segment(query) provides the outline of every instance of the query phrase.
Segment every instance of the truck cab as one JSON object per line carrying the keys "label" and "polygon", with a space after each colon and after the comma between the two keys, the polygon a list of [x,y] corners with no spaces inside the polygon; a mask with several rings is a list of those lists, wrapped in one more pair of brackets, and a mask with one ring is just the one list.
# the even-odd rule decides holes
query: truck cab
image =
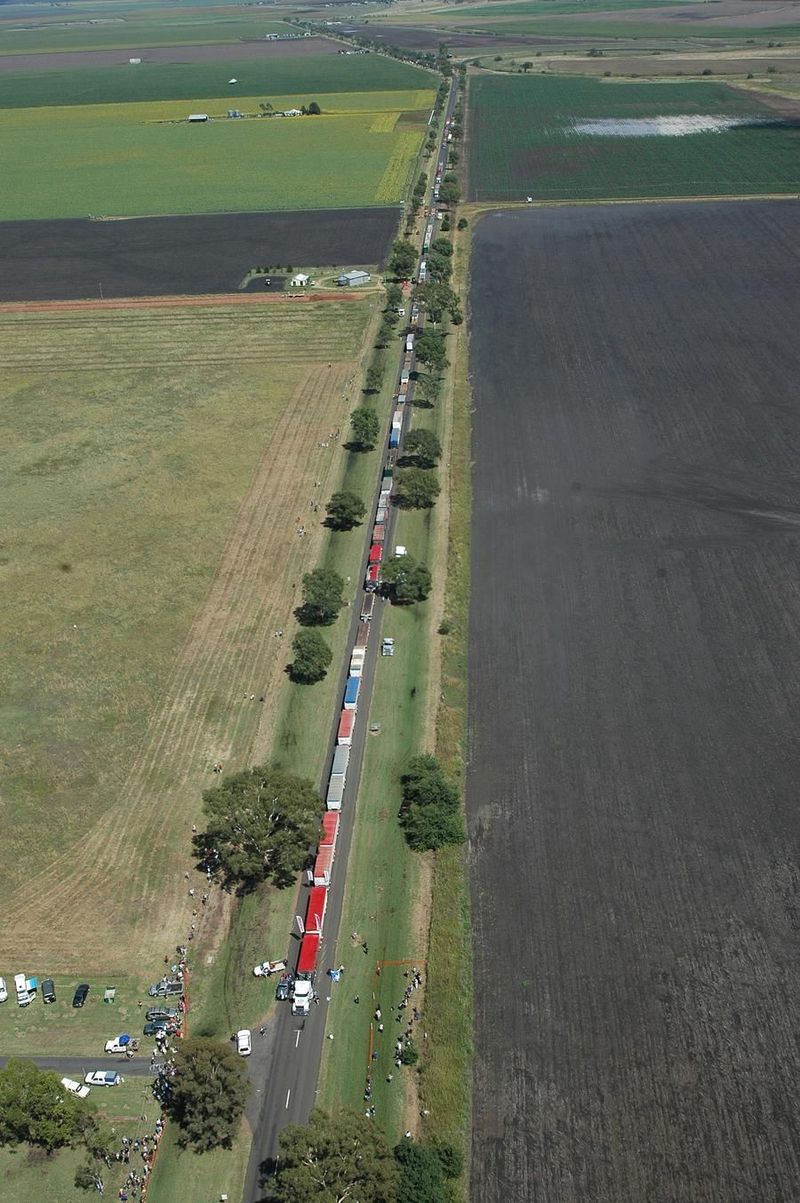
{"label": "truck cab", "polygon": [[305,978],[295,980],[292,1002],[292,1015],[308,1015],[314,995],[313,986],[313,981]]}

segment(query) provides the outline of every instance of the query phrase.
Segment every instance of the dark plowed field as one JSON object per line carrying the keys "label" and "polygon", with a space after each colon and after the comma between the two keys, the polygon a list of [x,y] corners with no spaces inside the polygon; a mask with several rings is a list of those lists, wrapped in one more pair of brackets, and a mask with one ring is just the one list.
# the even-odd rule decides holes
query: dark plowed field
{"label": "dark plowed field", "polygon": [[487,217],[476,228],[471,299],[475,466],[472,575],[469,806],[476,990],[473,1198],[488,1203],[793,1203],[800,1199],[800,807],[800,362],[798,270],[800,203],[779,202],[547,209]]}
{"label": "dark plowed field", "polygon": [[125,297],[234,292],[249,269],[257,265],[330,266],[384,264],[400,213],[396,208],[273,213],[151,218],[104,222],[72,220],[25,222],[0,222],[0,301],[69,300],[99,297]]}

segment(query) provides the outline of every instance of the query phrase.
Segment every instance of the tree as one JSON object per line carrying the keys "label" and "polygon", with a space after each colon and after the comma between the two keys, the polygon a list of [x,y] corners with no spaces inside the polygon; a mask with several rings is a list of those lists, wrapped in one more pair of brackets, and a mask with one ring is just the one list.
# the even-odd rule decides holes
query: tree
{"label": "tree", "polygon": [[319,105],[316,101],[312,101],[308,106],[308,110],[307,111],[309,115],[319,115],[322,111]]}
{"label": "tree", "polygon": [[406,1138],[395,1147],[394,1155],[400,1170],[400,1178],[397,1195],[398,1203],[438,1203],[443,1198],[444,1186],[444,1176],[440,1162],[432,1148],[426,1144],[418,1143]]}
{"label": "tree", "polygon": [[273,105],[269,102],[261,102],[259,105],[262,115],[266,116],[267,115],[273,112]]}
{"label": "tree", "polygon": [[447,309],[451,312],[459,308],[459,301],[457,296],[448,285],[440,282],[431,281],[418,286],[415,292],[415,298],[426,310],[428,316],[433,323],[438,323]]}
{"label": "tree", "polygon": [[413,459],[419,468],[433,468],[442,454],[441,444],[434,432],[426,429],[413,429],[407,435],[404,441],[404,450],[405,456]]}
{"label": "tree", "polygon": [[419,468],[406,468],[397,473],[395,480],[394,499],[401,508],[410,509],[424,509],[431,508],[440,492],[441,488],[436,475],[431,471]]}
{"label": "tree", "polygon": [[393,556],[385,561],[382,571],[382,585],[396,604],[409,604],[425,600],[429,595],[432,583],[430,571],[425,565],[418,564],[411,556]]}
{"label": "tree", "polygon": [[443,336],[437,332],[425,331],[416,338],[415,349],[417,360],[427,366],[440,372],[444,370],[448,364],[445,352],[445,345]]}
{"label": "tree", "polygon": [[0,1071],[0,1144],[16,1144],[25,1143],[42,1147],[49,1152],[64,1146],[75,1146],[83,1142],[97,1124],[90,1104],[65,1091],[56,1072],[40,1070],[33,1062],[18,1058],[11,1058],[5,1068]]}
{"label": "tree", "polygon": [[393,242],[392,253],[389,263],[389,269],[392,274],[399,279],[408,279],[413,272],[417,261],[417,250],[414,245],[407,241],[398,239]]}
{"label": "tree", "polygon": [[343,490],[333,494],[327,506],[328,525],[337,530],[350,530],[359,523],[366,513],[366,505],[359,495],[351,491]]}
{"label": "tree", "polygon": [[375,445],[380,433],[380,422],[376,411],[371,406],[360,406],[350,414],[350,420],[355,447],[360,450],[369,450]]}
{"label": "tree", "polygon": [[270,766],[256,766],[225,778],[221,784],[203,793],[203,807],[206,818],[206,830],[194,838],[196,854],[228,885],[236,885],[245,893],[269,878],[280,887],[290,884],[301,867],[318,829],[320,803],[318,793],[312,782]]}
{"label": "tree", "polygon": [[382,382],[384,369],[382,364],[372,364],[367,370],[364,391],[370,393],[376,392],[380,389]]}
{"label": "tree", "polygon": [[430,251],[449,257],[453,255],[453,246],[451,240],[440,237],[433,240],[430,247]]}
{"label": "tree", "polygon": [[430,755],[420,755],[413,758],[401,779],[403,802],[400,821],[409,846],[416,851],[434,850],[445,845],[463,843],[464,833],[458,789],[444,774],[436,758]]}
{"label": "tree", "polygon": [[352,1199],[364,1203],[395,1203],[398,1166],[378,1125],[350,1110],[340,1108],[333,1117],[316,1108],[310,1113],[308,1126],[288,1125],[279,1135],[278,1168],[272,1189],[276,1203],[327,1203]]}
{"label": "tree", "polygon": [[343,578],[332,569],[318,568],[303,576],[303,602],[296,612],[299,621],[305,626],[327,626],[333,624],[344,605],[343,593],[344,585]]}
{"label": "tree", "polygon": [[180,1143],[199,1153],[218,1148],[230,1148],[237,1133],[250,1089],[242,1059],[227,1045],[209,1038],[191,1038],[180,1042],[175,1052],[175,1072],[167,1101],[167,1109],[181,1130]]}
{"label": "tree", "polygon": [[332,660],[331,649],[319,632],[313,629],[301,629],[295,636],[292,644],[293,660],[289,668],[289,674],[294,683],[313,684],[323,679]]}
{"label": "tree", "polygon": [[457,204],[461,196],[459,185],[455,180],[447,181],[443,180],[440,186],[439,198],[443,204]]}
{"label": "tree", "polygon": [[431,407],[437,403],[440,399],[444,381],[443,376],[435,373],[424,373],[418,375],[417,383],[414,392],[414,404]]}

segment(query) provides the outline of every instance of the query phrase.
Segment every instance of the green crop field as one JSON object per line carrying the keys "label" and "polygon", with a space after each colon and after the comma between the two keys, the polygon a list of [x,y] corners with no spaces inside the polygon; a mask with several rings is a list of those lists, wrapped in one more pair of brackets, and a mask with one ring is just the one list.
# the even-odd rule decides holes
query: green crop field
{"label": "green crop field", "polygon": [[[58,974],[59,1007],[7,1012],[5,1049],[42,1045],[41,1024],[69,1008],[69,986],[78,980],[120,985],[120,1016],[134,994],[129,972],[158,978],[163,958],[183,936],[191,909],[182,872],[192,867],[188,833],[216,759],[237,768],[268,742],[287,650],[270,632],[292,625],[293,585],[315,562],[324,531],[316,525],[298,540],[294,515],[307,508],[317,478],[321,497],[338,485],[341,457],[319,445],[320,435],[344,423],[355,401],[357,367],[371,301],[248,303],[234,305],[79,309],[0,314],[0,338],[5,348],[0,426],[5,453],[0,474],[4,527],[0,636],[4,668],[0,753],[4,766],[0,901],[5,916],[2,973]],[[100,1035],[95,1024],[113,1021],[98,999],[68,1027],[81,1051]],[[254,689],[264,693],[264,704],[248,701]]]}
{"label": "green crop field", "polygon": [[[386,105],[379,102],[377,112],[361,111],[301,118],[226,120],[187,124],[188,112],[225,112],[225,103],[196,100],[183,103],[0,110],[0,150],[6,171],[0,202],[0,219],[175,214],[368,206],[402,201],[425,132],[424,119],[397,127],[385,119]],[[410,93],[415,109],[429,93]]]}
{"label": "green crop field", "polygon": [[576,132],[575,122],[583,119],[614,118],[627,119],[686,116],[748,117],[765,120],[775,117],[756,101],[717,83],[607,83],[587,78],[514,77],[488,76],[473,79],[470,85],[471,138],[470,159],[470,193],[472,200],[539,200],[749,194],[797,192],[800,187],[800,130],[793,126],[748,124],[718,132],[693,133],[682,136],[601,136]]}
{"label": "green crop field", "polygon": [[[322,55],[287,59],[278,58],[239,60],[232,58],[217,62],[120,64],[115,66],[75,68],[70,70],[0,73],[0,108],[24,108],[57,105],[65,106],[211,97],[225,98],[233,106],[240,105],[241,97],[284,95],[320,99],[328,93],[401,91],[431,89],[436,80],[431,73],[388,58]],[[238,79],[237,85],[229,85],[230,78]]]}
{"label": "green crop field", "polygon": [[216,13],[213,9],[199,13],[168,9],[154,12],[150,10],[115,14],[106,10],[102,15],[102,23],[92,24],[101,14],[72,19],[52,16],[47,20],[35,24],[28,19],[0,20],[0,54],[13,54],[106,49],[134,49],[146,47],[223,43],[234,43],[244,38],[259,38],[268,33],[293,32],[287,24],[254,14],[254,9],[247,9],[240,15]]}

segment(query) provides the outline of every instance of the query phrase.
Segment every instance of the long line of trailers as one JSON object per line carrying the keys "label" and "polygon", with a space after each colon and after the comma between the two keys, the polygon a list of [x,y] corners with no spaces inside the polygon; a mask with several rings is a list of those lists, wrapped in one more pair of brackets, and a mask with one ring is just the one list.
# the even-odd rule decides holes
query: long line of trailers
{"label": "long line of trailers", "polygon": [[[340,815],[369,637],[369,623],[375,604],[375,590],[379,582],[393,480],[393,452],[399,446],[414,354],[415,330],[419,329],[419,306],[415,301],[411,307],[411,330],[406,337],[399,387],[389,440],[389,460],[385,463],[374,522],[361,617],[351,655],[326,796],[326,811],[322,819],[322,833],[318,844],[307,902],[300,950],[297,962],[292,1006],[294,1014],[308,1014],[314,995],[313,985],[322,941],[327,900],[340,826]],[[426,265],[424,257],[432,241],[434,224],[432,220],[426,227],[418,276],[420,283],[426,279]],[[433,196],[438,196],[441,173],[440,165]]]}

